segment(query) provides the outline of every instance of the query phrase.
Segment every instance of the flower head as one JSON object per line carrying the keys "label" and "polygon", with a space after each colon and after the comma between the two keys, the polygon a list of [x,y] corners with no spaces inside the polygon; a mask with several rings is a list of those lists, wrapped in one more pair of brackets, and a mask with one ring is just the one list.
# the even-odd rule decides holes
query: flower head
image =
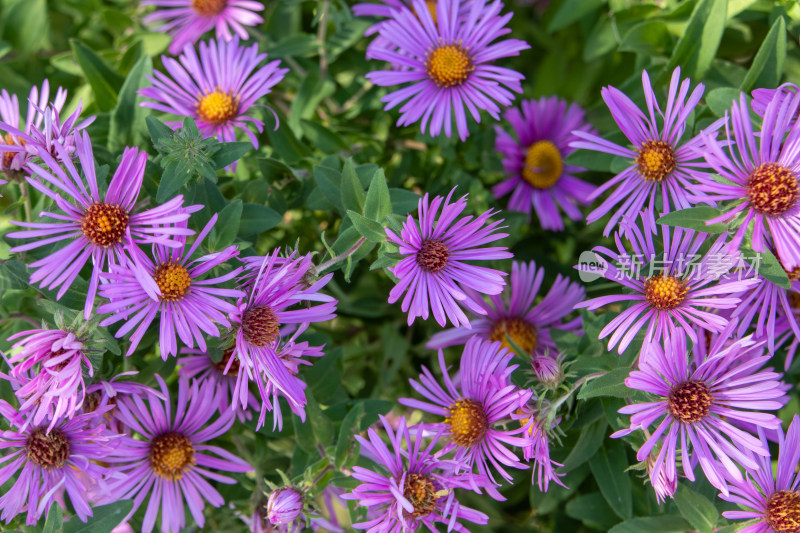
{"label": "flower head", "polygon": [[[460,384],[456,386],[445,365],[443,352],[439,350],[439,362],[445,385],[444,389],[437,383],[432,373],[425,366],[418,381],[410,380],[411,386],[427,401],[405,398],[398,400],[401,404],[443,417],[441,422],[426,425],[426,429],[441,431],[447,442],[442,449],[442,453],[454,452],[454,460],[471,473],[475,467],[482,479],[486,480],[483,488],[496,499],[504,499],[494,487],[498,486],[490,469],[490,464],[507,480],[512,480],[505,467],[523,469],[527,468],[507,446],[527,447],[530,443],[527,434],[531,426],[530,422],[515,429],[504,430],[499,426],[511,421],[511,417],[528,402],[532,395],[531,391],[519,389],[510,382],[509,376],[518,366],[508,366],[514,354],[501,347],[501,343],[486,341],[474,336],[467,342],[461,359],[459,372]],[[482,488],[475,485],[474,490]]]}
{"label": "flower head", "polygon": [[760,117],[764,117],[767,108],[773,99],[777,98],[792,97],[800,91],[797,85],[790,83],[786,83],[775,89],[759,88],[752,91],[751,109]]}
{"label": "flower head", "polygon": [[21,403],[19,410],[22,414],[28,412],[34,425],[48,424],[48,431],[53,429],[62,418],[72,418],[82,406],[86,392],[83,376],[84,370],[89,376],[93,376],[93,368],[88,356],[86,341],[70,330],[30,330],[15,334],[9,340],[20,339],[13,345],[12,350],[19,350],[7,360],[13,366],[10,373],[12,380],[20,385],[15,394]]}
{"label": "flower head", "polygon": [[266,508],[268,521],[275,526],[284,526],[289,533],[302,530],[304,498],[300,492],[291,487],[286,487],[272,492],[268,499]]}
{"label": "flower head", "polygon": [[306,404],[305,384],[297,375],[300,364],[311,364],[300,358],[306,356],[318,357],[323,355],[322,349],[297,340],[310,323],[326,321],[335,317],[336,299],[318,292],[333,278],[330,273],[309,286],[305,284],[312,265],[311,255],[286,258],[280,258],[276,249],[271,255],[261,258],[261,262],[247,261],[246,264],[255,269],[246,274],[242,288],[247,289],[247,294],[240,298],[230,320],[237,326],[231,361],[237,361],[239,367],[232,405],[246,405],[249,380],[254,380],[258,387],[262,404],[258,427],[263,425],[267,411],[274,411],[273,424],[282,428],[282,417],[278,400],[279,396],[285,397],[292,411],[305,420],[304,408]]}
{"label": "flower head", "polygon": [[352,477],[362,483],[342,498],[358,501],[360,505],[370,508],[374,517],[365,522],[353,524],[354,528],[383,533],[406,531],[415,531],[424,525],[434,532],[436,523],[444,523],[459,531],[465,530],[455,522],[460,519],[479,524],[487,524],[488,518],[485,514],[461,505],[455,497],[454,488],[470,488],[471,474],[454,474],[451,462],[437,459],[433,452],[440,436],[436,434],[427,447],[423,447],[421,431],[410,432],[403,417],[396,431],[382,415],[381,420],[390,440],[388,448],[374,429],[368,429],[368,440],[358,435],[355,437],[361,445],[361,453],[380,465],[382,472],[375,472],[359,466],[354,466]]}
{"label": "flower head", "polygon": [[[665,112],[660,109],[647,72],[643,70],[642,79],[647,107],[647,115],[626,95],[614,87],[603,88],[601,94],[615,121],[635,148],[629,149],[583,131],[573,132],[580,140],[570,143],[572,147],[604,152],[631,160],[631,165],[591,194],[590,199],[595,199],[611,189],[609,197],[586,218],[590,224],[615,209],[603,233],[607,237],[625,215],[633,218],[645,210],[653,220],[657,210],[664,212],[687,208],[699,200],[692,200],[690,192],[694,181],[706,175],[707,166],[702,159],[702,146],[722,124],[720,120],[704,129],[706,137],[699,135],[681,143],[686,127],[686,122],[703,95],[704,86],[700,83],[689,96],[690,80],[680,80],[680,67],[674,71],[671,79]],[[661,202],[656,202],[660,192]]]}
{"label": "flower head", "polygon": [[[779,453],[777,461],[777,475],[773,476],[773,461],[769,456],[761,456],[757,458],[758,467],[748,470],[745,480],[731,482],[728,493],[719,494],[721,498],[749,509],[747,510],[724,511],[722,515],[729,519],[754,519],[758,522],[739,530],[746,533],[786,533],[800,530],[800,474],[797,469],[800,461],[800,416],[795,415],[786,434],[779,428],[778,433]],[[763,430],[759,430],[762,446],[767,447],[767,441]]]}
{"label": "flower head", "polygon": [[55,144],[58,161],[45,151],[39,153],[45,164],[45,168],[29,162],[30,169],[45,182],[29,177],[28,182],[36,189],[54,201],[60,212],[52,213],[43,210],[42,214],[55,222],[12,222],[27,229],[9,233],[8,237],[18,239],[37,239],[32,242],[13,247],[12,252],[21,253],[55,243],[68,242],[64,246],[29,265],[33,270],[29,281],[50,289],[58,288],[57,300],[65,294],[85,264],[91,259],[93,269],[85,302],[84,315],[87,321],[91,313],[102,274],[106,267],[123,261],[123,241],[128,234],[134,243],[155,243],[171,247],[180,244],[174,239],[194,233],[185,227],[176,224],[186,221],[191,213],[202,206],[182,207],[183,197],[178,196],[160,206],[147,210],[142,210],[136,206],[143,180],[147,155],[135,148],[126,148],[107,190],[101,193],[98,184],[91,143],[87,132],[75,137],[76,150],[85,181],[61,145]]}
{"label": "flower head", "polygon": [[0,432],[0,450],[4,450],[0,460],[0,486],[14,478],[12,487],[0,497],[0,518],[7,523],[21,512],[27,511],[26,524],[35,525],[44,512],[48,510],[54,500],[65,509],[64,499],[59,495],[66,493],[75,513],[84,522],[93,514],[86,493],[96,484],[103,484],[108,469],[100,465],[118,442],[113,434],[109,433],[104,426],[94,424],[92,415],[77,415],[69,420],[63,420],[50,429],[42,425],[36,424],[22,414],[15,411],[7,402],[0,400],[0,413],[11,428]]}
{"label": "flower head", "polygon": [[215,28],[217,38],[229,41],[233,38],[232,30],[245,41],[250,36],[243,26],[254,26],[263,22],[263,18],[255,12],[264,10],[264,3],[252,0],[143,0],[141,4],[156,6],[157,10],[144,17],[144,23],[156,25],[155,30],[169,33],[173,39],[169,47],[170,54],[177,55],[185,46],[195,44],[205,32]]}
{"label": "flower head", "polygon": [[676,458],[680,452],[684,475],[694,482],[693,464],[699,463],[709,482],[724,493],[728,493],[726,479],[742,481],[739,465],[749,468],[758,468],[754,455],[766,456],[770,452],[757,438],[733,425],[732,421],[750,422],[762,427],[774,429],[780,425],[778,417],[761,411],[781,409],[786,392],[778,380],[780,376],[769,369],[759,370],[769,359],[769,355],[761,355],[765,341],[757,342],[748,337],[738,340],[721,349],[712,351],[701,364],[690,363],[685,336],[679,335],[665,339],[664,348],[657,341],[644,346],[649,354],[641,359],[639,369],[632,372],[625,382],[630,389],[646,391],[656,397],[655,401],[629,405],[618,412],[632,415],[630,428],[613,433],[614,438],[627,435],[638,429],[647,432],[653,424],[657,424],[637,453],[637,460],[644,461],[659,443],[661,447],[651,471],[651,478],[660,479],[662,469],[667,480],[677,479]]}
{"label": "flower head", "polygon": [[[222,475],[218,471],[242,473],[252,471],[252,467],[243,460],[224,449],[205,443],[225,433],[234,422],[234,411],[223,412],[212,422],[218,400],[212,382],[188,384],[188,380],[179,380],[177,407],[173,418],[169,392],[162,378],[156,373],[162,395],[148,394],[145,402],[137,396],[123,397],[117,404],[117,418],[128,430],[115,454],[103,460],[113,463],[126,477],[110,484],[107,502],[133,498],[134,504],[131,514],[149,497],[142,529],[144,533],[152,531],[157,515],[161,510],[161,531],[177,533],[185,528],[184,504],[187,504],[197,525],[202,528],[205,522],[203,512],[206,501],[217,508],[225,502],[222,497],[205,478],[228,484],[236,483],[235,479]],[[134,438],[134,431],[141,438]]]}
{"label": "flower head", "polygon": [[235,306],[222,298],[235,298],[243,295],[241,291],[216,287],[240,274],[241,267],[218,277],[202,279],[203,275],[213,268],[238,255],[238,250],[235,246],[191,260],[192,256],[218,219],[215,213],[187,251],[185,237],[180,238],[179,248],[170,248],[162,244],[153,245],[153,260],[130,242],[126,248],[128,255],[120,264],[111,265],[110,272],[102,276],[111,282],[100,286],[100,295],[111,301],[98,307],[99,314],[111,313],[99,325],[104,326],[123,321],[115,336],[119,338],[136,329],[130,338],[131,345],[126,355],[131,355],[155,318],[160,313],[160,329],[159,340],[162,358],[177,354],[176,334],[187,347],[193,348],[195,341],[201,350],[207,350],[203,333],[219,338],[219,330],[215,323],[231,327],[224,313],[234,312]]}
{"label": "flower head", "polygon": [[425,1],[413,0],[410,6],[399,6],[391,12],[391,18],[380,23],[379,30],[381,41],[369,49],[371,57],[389,62],[397,67],[393,70],[371,72],[366,76],[378,86],[391,86],[406,83],[410,84],[383,97],[387,110],[405,102],[400,109],[399,127],[420,121],[423,134],[427,128],[432,136],[438,136],[442,130],[450,137],[454,117],[459,136],[463,141],[468,136],[466,107],[476,121],[480,122],[480,110],[486,111],[495,119],[499,119],[500,106],[509,106],[514,98],[513,92],[522,93],[520,81],[524,76],[512,70],[494,65],[494,60],[515,55],[530,46],[521,40],[512,39],[490,44],[509,31],[505,26],[513,14],[499,15],[503,5],[501,1],[472,0],[467,14],[459,16],[463,9],[464,0],[439,0],[435,5],[436,20]]}
{"label": "flower head", "polygon": [[554,461],[550,457],[550,443],[547,426],[554,426],[555,422],[549,423],[547,418],[529,405],[524,405],[520,411],[523,416],[520,422],[522,426],[527,428],[529,443],[522,448],[525,461],[533,461],[531,482],[536,481],[540,491],[545,492],[549,489],[549,482],[554,482],[561,486],[567,488],[559,478],[565,474],[556,472],[555,467],[562,467],[563,465]]}
{"label": "flower head", "polygon": [[466,196],[450,204],[455,188],[444,198],[437,196],[430,203],[427,194],[419,200],[419,221],[409,215],[399,236],[387,227],[386,232],[388,239],[398,245],[400,254],[407,256],[389,270],[400,280],[389,294],[389,303],[394,303],[405,293],[401,309],[408,314],[408,325],[412,324],[417,316],[428,319],[430,308],[437,323],[444,327],[448,319],[457,327],[462,324],[469,327],[469,321],[459,305],[465,306],[476,314],[487,314],[486,309],[468,296],[465,290],[492,295],[499,294],[505,284],[505,273],[492,269],[469,264],[464,261],[505,259],[512,257],[505,247],[480,247],[509,235],[502,233],[494,233],[501,221],[486,223],[495,212],[491,209],[476,217],[469,216],[456,220],[466,207]]}
{"label": "flower head", "polygon": [[[142,96],[149,99],[140,105],[182,117],[192,117],[204,137],[216,136],[220,141],[229,142],[236,140],[235,129],[240,129],[247,135],[254,147],[258,147],[257,137],[246,125],[253,124],[259,133],[263,130],[264,123],[248,114],[248,110],[257,105],[257,101],[269,93],[274,85],[283,79],[288,70],[279,68],[279,59],[260,66],[268,54],[259,54],[257,43],[247,48],[240,46],[238,36],[229,42],[211,40],[199,44],[199,55],[192,46],[186,46],[178,60],[167,57],[162,57],[167,74],[157,71],[149,78],[153,85],[139,90]],[[175,128],[180,127],[181,121],[166,123]]]}
{"label": "flower head", "polygon": [[529,213],[534,210],[543,229],[560,231],[564,229],[564,224],[558,208],[573,220],[581,220],[583,216],[577,205],[588,205],[594,186],[573,176],[586,169],[565,164],[563,159],[575,150],[569,144],[578,140],[573,131],[593,132],[591,126],[585,122],[583,110],[575,104],[567,106],[567,102],[556,97],[544,97],[539,100],[523,100],[519,108],[511,108],[504,113],[504,119],[513,127],[515,134],[514,138],[499,126],[494,126],[497,134],[495,149],[503,155],[503,166],[509,178],[494,186],[492,190],[496,198],[511,194],[508,204],[509,209]]}
{"label": "flower head", "polygon": [[[0,136],[0,171],[13,176],[29,175],[31,171],[28,164],[34,156],[38,156],[40,152],[45,152],[58,159],[69,158],[74,151],[74,137],[77,132],[85,128],[93,122],[95,117],[91,117],[79,123],[77,122],[82,110],[81,104],[62,122],[60,116],[67,97],[67,91],[59,87],[53,101],[49,100],[49,80],[44,80],[40,89],[36,86],[32,87],[28,101],[28,107],[24,125],[21,121],[19,103],[17,95],[9,95],[4,88],[0,93],[0,130],[6,133]],[[59,154],[55,148],[59,144],[63,149],[63,154]]]}
{"label": "flower head", "polygon": [[726,245],[724,235],[714,241],[703,256],[699,252],[708,238],[708,234],[660,225],[664,252],[657,250],[654,243],[655,226],[648,230],[648,218],[645,214],[642,218],[645,228],[644,232],[633,224],[626,224],[624,235],[629,239],[630,251],[624,246],[620,233],[615,234],[618,253],[604,247],[594,248],[604,267],[602,276],[629,289],[631,293],[596,297],[575,306],[594,310],[609,304],[628,301],[634,303],[608,323],[599,334],[601,339],[609,336],[609,351],[619,344],[618,352],[622,354],[640,330],[646,326],[645,342],[667,336],[687,335],[697,343],[696,326],[712,331],[722,331],[728,324],[728,318],[711,311],[734,308],[740,301],[736,294],[753,287],[758,281],[753,278],[743,279],[722,277],[737,264],[738,254]]}
{"label": "flower head", "polygon": [[708,223],[737,221],[739,226],[731,241],[731,246],[739,247],[748,231],[752,231],[752,249],[758,252],[774,250],[788,272],[800,267],[800,177],[800,124],[795,120],[800,104],[800,94],[794,94],[790,97],[773,99],[766,108],[760,134],[754,133],[749,111],[744,94],[733,106],[730,113],[731,124],[724,141],[707,136],[704,156],[711,167],[722,179],[718,181],[710,177],[701,177],[700,182],[695,188],[695,201],[718,202],[725,213]]}
{"label": "flower head", "polygon": [[528,354],[541,353],[548,350],[555,351],[556,347],[550,335],[551,328],[579,333],[582,319],[564,320],[573,310],[575,305],[585,298],[585,289],[559,274],[547,293],[540,302],[534,303],[544,282],[545,271],[534,262],[522,263],[514,261],[512,265],[510,284],[506,286],[501,294],[490,295],[488,303],[476,290],[464,286],[463,291],[472,303],[482,309],[481,317],[470,322],[470,328],[459,327],[434,334],[426,345],[431,350],[464,343],[474,335],[493,341],[500,341],[506,349],[514,351],[509,339]]}

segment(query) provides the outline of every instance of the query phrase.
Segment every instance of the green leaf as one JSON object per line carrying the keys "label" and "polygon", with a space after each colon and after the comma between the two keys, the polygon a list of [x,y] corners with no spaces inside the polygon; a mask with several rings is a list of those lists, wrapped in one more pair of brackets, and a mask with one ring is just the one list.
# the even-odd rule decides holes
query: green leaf
{"label": "green leaf", "polygon": [[581,389],[578,395],[578,399],[585,399],[602,396],[610,396],[620,398],[630,397],[633,391],[624,384],[624,380],[630,375],[630,368],[625,367],[614,369],[599,377],[588,381]]}
{"label": "green leaf", "polygon": [[557,31],[597,11],[605,5],[605,0],[564,0],[548,25],[547,30],[550,33]]}
{"label": "green leaf", "polygon": [[632,27],[624,36],[618,47],[618,51],[629,52],[633,52],[645,56],[662,55],[665,51],[670,49],[673,39],[672,35],[665,22],[656,20],[642,22]]}
{"label": "green leaf", "polygon": [[133,500],[123,500],[107,505],[94,507],[92,511],[94,515],[85,523],[81,522],[77,516],[73,516],[64,526],[64,533],[110,533],[130,512],[133,506]]}
{"label": "green leaf", "polygon": [[382,225],[359,214],[351,210],[347,210],[347,214],[352,222],[356,230],[364,237],[371,242],[379,243],[385,240],[386,236]]}
{"label": "green leaf", "polygon": [[661,515],[657,516],[630,519],[616,525],[610,529],[608,533],[640,533],[644,532],[651,533],[684,533],[692,528],[683,518],[677,515]]}
{"label": "green leaf", "polygon": [[64,529],[64,524],[62,511],[58,503],[54,501],[51,505],[47,513],[46,520],[41,533],[63,533]]}
{"label": "green leaf", "polygon": [[714,504],[701,494],[693,490],[686,484],[680,483],[674,497],[674,501],[681,515],[691,524],[693,528],[703,533],[710,533],[714,531],[720,516]]}
{"label": "green leaf", "polygon": [[564,468],[568,471],[572,470],[589,460],[597,451],[601,447],[604,440],[607,426],[606,418],[601,418],[588,425],[583,427],[576,443],[564,462]]}
{"label": "green leaf", "polygon": [[303,132],[310,142],[321,151],[326,153],[335,152],[342,150],[347,150],[350,148],[347,142],[337,133],[323,125],[309,120],[302,119],[301,122]]}
{"label": "green leaf", "polygon": [[331,80],[320,80],[318,72],[311,72],[304,78],[290,106],[289,119],[289,125],[296,136],[300,136],[303,131],[301,124],[302,118],[307,120],[312,118],[322,99],[331,95],[335,90],[336,86]]}
{"label": "green leaf", "polygon": [[606,530],[619,520],[602,495],[598,492],[578,496],[569,500],[565,507],[565,511],[568,516],[584,523],[593,529]]}
{"label": "green leaf", "polygon": [[318,453],[315,436],[312,430],[311,424],[303,423],[298,416],[293,416],[291,417],[294,429],[294,434],[296,438],[297,447],[308,453]]}
{"label": "green leaf", "polygon": [[50,28],[48,24],[50,20],[48,13],[46,0],[15,0],[17,1],[4,2],[2,8],[2,35],[13,47],[24,54],[39,50],[45,46]]}
{"label": "green leaf", "polygon": [[341,198],[341,204],[345,209],[349,209],[362,214],[365,200],[365,194],[357,175],[353,163],[352,158],[348,158],[343,167],[341,175],[341,188],[340,192]]}
{"label": "green leaf", "polygon": [[680,65],[682,69],[682,78],[702,79],[710,67],[716,54],[726,25],[728,0],[700,0],[693,11],[686,28],[674,49],[668,68],[670,71]]}
{"label": "green leaf", "polygon": [[710,110],[718,117],[724,116],[725,112],[730,110],[735,100],[737,100],[742,93],[739,89],[728,87],[719,87],[709,92],[706,96],[706,103]]}
{"label": "green leaf", "polygon": [[0,58],[4,57],[6,55],[12,50],[12,46],[8,42],[1,40],[0,41]]}
{"label": "green leaf", "polygon": [[241,221],[239,225],[239,236],[242,237],[258,235],[271,229],[278,225],[283,219],[280,213],[267,206],[249,203],[245,203],[243,207],[241,215]]}
{"label": "green leaf", "polygon": [[740,86],[740,90],[747,92],[754,88],[761,87],[776,87],[780,82],[783,71],[783,67],[786,56],[787,41],[786,36],[786,26],[783,16],[778,16],[758,51],[745,78]]}
{"label": "green leaf", "polygon": [[219,148],[211,158],[211,159],[214,164],[216,169],[221,169],[231,164],[239,159],[245,154],[253,149],[253,145],[249,142],[227,142],[219,144]]}
{"label": "green leaf", "polygon": [[382,222],[388,214],[392,212],[391,198],[383,170],[379,168],[373,176],[368,189],[364,206],[364,215],[370,219],[378,222]]}
{"label": "green leaf", "polygon": [[25,264],[16,260],[7,260],[0,263],[0,292],[4,292],[8,290],[21,290],[29,287],[29,275]]}
{"label": "green leaf", "polygon": [[173,130],[155,117],[150,115],[145,118],[145,122],[153,144],[155,144],[166,139],[173,135]]}
{"label": "green leaf", "polygon": [[159,182],[156,198],[157,202],[162,203],[167,201],[179,191],[194,175],[192,170],[187,164],[177,164],[173,165],[169,165],[164,171]]}
{"label": "green leaf", "polygon": [[281,58],[289,56],[306,56],[316,54],[319,48],[316,36],[308,34],[295,34],[275,45],[267,48],[267,52],[271,58]]}
{"label": "green leaf", "polygon": [[236,199],[227,204],[223,210],[219,213],[219,216],[213,230],[215,237],[209,240],[212,242],[212,250],[218,251],[232,244],[239,230],[243,208],[242,200]]}
{"label": "green leaf", "polygon": [[332,423],[320,408],[315,398],[311,394],[307,394],[307,404],[306,408],[307,418],[307,423],[311,425],[312,432],[315,436],[317,442],[323,446],[327,446],[333,438],[333,430]]}
{"label": "green leaf", "polygon": [[622,519],[632,518],[633,505],[631,491],[631,483],[627,471],[628,463],[624,444],[619,441],[607,441],[604,447],[599,450],[589,461],[590,468],[603,496],[617,515]]}
{"label": "green leaf", "polygon": [[706,221],[717,218],[722,215],[722,211],[716,208],[709,206],[698,206],[690,208],[671,212],[662,216],[657,220],[657,224],[669,226],[675,226],[713,234],[718,234],[727,231],[727,224],[718,223],[711,225],[706,225]]}
{"label": "green leaf", "polygon": [[334,463],[337,469],[341,469],[347,458],[349,448],[354,440],[352,436],[358,433],[360,421],[365,413],[365,406],[364,402],[358,401],[347,414],[342,422],[339,433],[335,453]]}
{"label": "green leaf", "polygon": [[70,44],[75,57],[92,89],[98,109],[104,112],[111,111],[117,104],[118,93],[124,81],[122,77],[115,71],[97,54],[77,39],[71,39]]}
{"label": "green leaf", "polygon": [[[780,262],[775,255],[770,252],[766,251],[756,253],[754,268],[759,275],[771,282],[786,289],[791,288],[791,282],[786,272]],[[746,260],[749,257],[745,256]]]}
{"label": "green leaf", "polygon": [[121,88],[118,102],[111,114],[109,134],[109,148],[113,151],[120,150],[126,146],[141,144],[145,138],[142,118],[149,114],[149,110],[137,104],[137,91],[147,83],[147,77],[152,71],[152,62],[150,56],[142,56],[132,68]]}
{"label": "green leaf", "polygon": [[341,171],[327,166],[319,165],[315,165],[312,170],[314,178],[320,191],[327,200],[335,207],[341,211],[342,207],[340,186],[341,180]]}

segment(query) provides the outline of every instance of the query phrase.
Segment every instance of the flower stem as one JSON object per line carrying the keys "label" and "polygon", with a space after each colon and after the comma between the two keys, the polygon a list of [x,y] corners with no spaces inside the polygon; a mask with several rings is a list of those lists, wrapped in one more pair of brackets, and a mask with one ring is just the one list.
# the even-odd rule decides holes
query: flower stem
{"label": "flower stem", "polygon": [[366,238],[362,236],[355,244],[355,245],[343,253],[332,258],[319,265],[316,269],[318,274],[323,273],[327,269],[336,264],[344,260],[356,252],[361,245],[366,242]]}
{"label": "flower stem", "polygon": [[23,200],[23,205],[25,218],[26,222],[31,222],[31,204],[29,192],[28,185],[26,181],[22,180],[20,183],[20,193]]}
{"label": "flower stem", "polygon": [[329,9],[329,0],[323,0],[321,8],[322,11],[318,23],[318,28],[317,39],[320,47],[319,51],[320,61],[319,79],[324,80],[327,74],[328,62],[325,45],[327,24],[327,17]]}

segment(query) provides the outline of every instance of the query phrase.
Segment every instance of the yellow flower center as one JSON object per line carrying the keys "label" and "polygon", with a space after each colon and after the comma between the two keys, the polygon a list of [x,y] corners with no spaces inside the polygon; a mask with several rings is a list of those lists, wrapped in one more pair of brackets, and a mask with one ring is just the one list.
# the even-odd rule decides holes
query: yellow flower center
{"label": "yellow flower center", "polygon": [[83,233],[90,242],[99,246],[106,247],[116,244],[122,241],[129,222],[129,213],[119,206],[101,203],[97,203],[90,205],[81,218],[81,229]]}
{"label": "yellow flower center", "polygon": [[426,63],[427,73],[436,85],[440,87],[452,87],[462,85],[468,78],[470,73],[475,69],[471,57],[464,48],[459,45],[443,45],[436,48],[428,54]]}
{"label": "yellow flower center", "polygon": [[707,416],[710,411],[713,400],[712,394],[708,386],[703,381],[688,381],[675,386],[668,395],[668,408],[671,414],[676,418],[686,423],[695,423]]}
{"label": "yellow flower center", "polygon": [[413,505],[414,509],[410,516],[417,517],[426,516],[435,510],[438,495],[434,485],[430,478],[424,475],[415,473],[410,473],[406,475],[404,486],[404,497]]}
{"label": "yellow flower center", "polygon": [[796,533],[800,532],[800,495],[797,491],[787,490],[781,490],[772,494],[767,501],[766,520],[769,526],[777,533]]}
{"label": "yellow flower center", "polygon": [[671,276],[657,275],[646,280],[644,284],[645,296],[655,309],[660,310],[670,310],[675,308],[681,304],[685,299],[688,293],[689,289],[687,285],[684,281]]}
{"label": "yellow flower center", "polygon": [[769,216],[779,216],[795,206],[800,196],[800,189],[797,178],[792,171],[775,163],[766,163],[758,166],[750,176],[747,185],[747,191],[751,204],[756,211]]}
{"label": "yellow flower center", "polygon": [[462,399],[451,405],[449,409],[449,417],[445,419],[445,424],[449,424],[451,431],[451,438],[454,443],[460,446],[469,447],[480,441],[484,436],[489,426],[485,412],[480,403],[470,399]]}
{"label": "yellow flower center", "polygon": [[544,140],[533,143],[528,149],[525,159],[525,163],[522,172],[522,178],[532,186],[539,189],[546,189],[551,187],[558,181],[562,174],[563,168],[563,162],[559,151],[552,142]]}
{"label": "yellow flower center", "polygon": [[192,7],[200,16],[209,17],[216,16],[224,10],[227,5],[227,0],[192,0]]}
{"label": "yellow flower center", "polygon": [[527,322],[519,318],[507,318],[495,322],[490,331],[488,337],[490,341],[500,341],[504,347],[513,352],[514,350],[506,337],[506,335],[528,354],[532,353],[537,345],[537,333],[535,328]]}
{"label": "yellow flower center", "polygon": [[159,476],[170,481],[174,481],[182,478],[185,471],[191,466],[195,464],[195,451],[192,444],[187,437],[182,434],[173,432],[162,435],[153,439],[150,446],[150,462],[152,470]]}
{"label": "yellow flower center", "polygon": [[199,118],[208,123],[216,125],[226,122],[236,116],[238,109],[238,99],[234,98],[231,94],[225,93],[218,89],[217,91],[208,94],[199,99],[197,106],[197,111]]}
{"label": "yellow flower center", "polygon": [[640,175],[647,181],[661,181],[669,176],[675,168],[677,164],[675,157],[675,153],[672,147],[669,143],[662,141],[649,140],[644,143],[639,150],[639,153],[635,160],[637,164]]}
{"label": "yellow flower center", "polygon": [[66,435],[62,430],[55,428],[47,433],[45,428],[36,428],[31,432],[26,441],[26,453],[28,460],[45,469],[56,468],[61,468],[66,464],[70,454],[70,445]]}
{"label": "yellow flower center", "polygon": [[191,279],[187,270],[183,265],[176,263],[168,262],[158,266],[153,277],[161,292],[161,301],[177,301],[182,299],[188,291],[191,284]]}
{"label": "yellow flower center", "polygon": [[279,324],[277,316],[271,308],[267,306],[254,306],[247,309],[243,315],[242,320],[242,328],[244,336],[247,342],[257,347],[262,348],[274,342],[279,334]]}

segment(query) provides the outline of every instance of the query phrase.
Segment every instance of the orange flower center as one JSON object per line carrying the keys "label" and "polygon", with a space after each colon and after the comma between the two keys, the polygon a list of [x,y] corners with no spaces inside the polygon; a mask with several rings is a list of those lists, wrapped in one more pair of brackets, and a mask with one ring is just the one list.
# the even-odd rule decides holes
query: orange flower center
{"label": "orange flower center", "polygon": [[644,284],[646,298],[656,310],[670,310],[675,308],[681,304],[685,299],[689,290],[685,282],[674,277],[662,275],[656,275],[646,280]]}
{"label": "orange flower center", "polygon": [[639,174],[647,181],[661,181],[669,176],[675,168],[677,164],[675,157],[675,153],[671,145],[663,141],[649,140],[642,145],[636,158]]}
{"label": "orange flower center", "polygon": [[419,517],[427,515],[434,511],[436,506],[437,492],[433,483],[429,477],[421,474],[410,473],[406,475],[404,487],[404,497],[414,506],[414,512],[409,514],[414,517]]}
{"label": "orange flower center", "polygon": [[81,229],[83,233],[90,242],[99,246],[107,247],[121,242],[129,223],[129,213],[119,206],[102,203],[96,203],[91,205],[84,213],[81,219]]}
{"label": "orange flower center", "polygon": [[192,8],[201,16],[208,17],[212,17],[217,15],[223,11],[227,5],[227,0],[192,0]]}
{"label": "orange flower center", "polygon": [[471,57],[464,48],[459,45],[443,45],[436,48],[428,54],[426,63],[427,73],[437,86],[442,87],[452,87],[462,85],[468,78],[470,73],[475,69]]}
{"label": "orange flower center", "polygon": [[484,410],[480,403],[470,399],[462,399],[451,405],[449,409],[449,417],[445,419],[445,424],[449,424],[451,431],[451,438],[454,443],[460,446],[469,447],[480,441],[484,436],[489,426],[487,418]]}
{"label": "orange flower center", "polygon": [[[3,135],[5,136],[0,135],[0,139],[4,140],[2,144],[23,146],[27,143],[24,139],[18,139],[10,134]],[[18,152],[6,151],[2,153],[2,162],[4,168],[9,168],[14,158]]]}
{"label": "orange flower center", "polygon": [[544,140],[533,143],[528,149],[525,159],[525,163],[521,173],[524,180],[536,189],[546,189],[551,187],[558,181],[562,174],[563,168],[563,162],[559,151],[552,142]]}
{"label": "orange flower center", "polygon": [[747,185],[747,191],[751,204],[756,211],[769,216],[779,216],[795,206],[800,196],[800,189],[797,178],[792,171],[775,163],[766,163],[758,166],[750,176]]}
{"label": "orange flower center", "polygon": [[668,397],[668,408],[671,414],[683,422],[690,423],[695,423],[707,416],[710,410],[713,401],[713,397],[709,388],[703,381],[687,381],[676,386],[672,389]]}
{"label": "orange flower center", "polygon": [[197,111],[199,118],[208,123],[215,125],[225,123],[237,115],[239,105],[238,100],[228,93],[225,93],[218,89],[217,91],[208,94],[199,99],[197,106]]}
{"label": "orange flower center", "polygon": [[182,478],[185,471],[191,466],[195,464],[195,451],[189,439],[183,434],[173,432],[158,436],[151,441],[150,450],[150,462],[152,470],[159,476],[170,481],[174,481]]}
{"label": "orange flower center", "polygon": [[277,316],[273,310],[267,306],[254,306],[247,309],[243,315],[242,322],[242,328],[245,339],[254,346],[261,348],[265,347],[273,343],[279,335],[279,324]]}
{"label": "orange flower center", "polygon": [[161,301],[177,301],[182,299],[188,291],[191,284],[191,279],[187,270],[183,265],[176,263],[168,262],[158,266],[153,277],[161,292]]}
{"label": "orange flower center", "polygon": [[506,337],[506,335],[529,355],[537,347],[537,333],[535,328],[527,322],[519,318],[509,318],[496,321],[490,331],[488,337],[490,341],[500,341],[504,347],[513,352],[514,350]]}
{"label": "orange flower center", "polygon": [[800,495],[797,491],[787,490],[782,490],[772,494],[767,501],[766,521],[773,530],[778,533],[796,533],[800,532]]}
{"label": "orange flower center", "polygon": [[28,460],[45,469],[56,468],[62,468],[66,463],[70,454],[70,445],[67,436],[62,430],[55,428],[48,433],[45,428],[36,428],[31,432],[26,441],[26,452]]}

